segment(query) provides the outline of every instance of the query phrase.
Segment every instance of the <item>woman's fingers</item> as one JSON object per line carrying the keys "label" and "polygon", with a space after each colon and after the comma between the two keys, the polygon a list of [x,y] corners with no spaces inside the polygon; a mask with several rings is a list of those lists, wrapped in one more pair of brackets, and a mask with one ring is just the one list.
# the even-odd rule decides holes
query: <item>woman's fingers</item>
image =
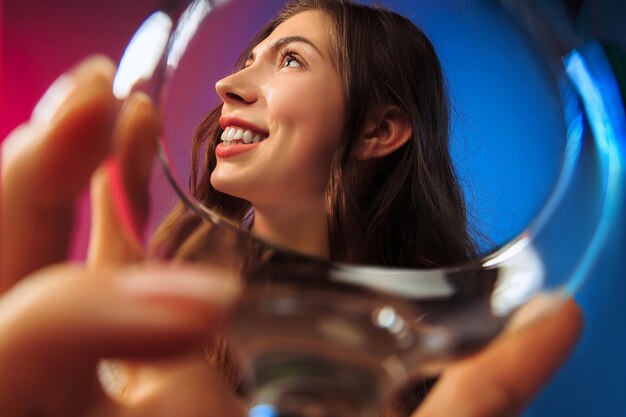
{"label": "woman's fingers", "polygon": [[223,381],[217,372],[206,360],[202,355],[190,355],[188,356],[165,360],[142,365],[135,382],[137,389],[130,389],[124,396],[122,401],[128,409],[133,411],[132,416],[175,416],[182,417],[210,416],[220,417],[224,416],[235,417],[245,415],[243,403]]}
{"label": "woman's fingers", "polygon": [[32,115],[31,120],[14,131],[3,143],[2,156],[2,218],[1,275],[0,290],[8,288],[22,277],[42,267],[65,259],[71,229],[75,197],[84,189],[94,170],[111,150],[111,132],[118,103],[112,93],[112,81],[115,68],[111,61],[103,57],[95,57],[85,61],[74,69],[58,79],[40,101]]}
{"label": "woman's fingers", "polygon": [[148,187],[155,150],[155,128],[153,107],[149,97],[142,93],[135,93],[127,101],[120,112],[114,131],[114,153],[94,174],[91,185],[92,201],[92,225],[88,259],[89,265],[94,266],[121,264],[141,259],[143,254],[141,239],[143,234],[143,228],[147,220],[149,200]]}
{"label": "woman's fingers", "polygon": [[582,313],[573,301],[568,301],[559,311],[540,319],[531,325],[505,337],[477,355],[462,361],[446,370],[433,390],[414,416],[419,417],[443,416],[452,417],[496,417],[516,415],[527,405],[567,357],[575,345],[582,331]]}
{"label": "woman's fingers", "polygon": [[238,294],[232,278],[226,272],[215,269],[196,269],[178,267],[174,269],[132,269],[121,271],[88,271],[81,267],[59,266],[40,271],[17,284],[0,299],[0,367],[3,375],[12,375],[16,377],[0,379],[0,406],[5,416],[30,415],[50,415],[32,408],[38,404],[44,408],[51,404],[76,404],[76,395],[82,393],[94,399],[93,375],[98,359],[105,357],[138,358],[152,358],[179,354],[200,346],[201,341],[221,326],[231,304]]}

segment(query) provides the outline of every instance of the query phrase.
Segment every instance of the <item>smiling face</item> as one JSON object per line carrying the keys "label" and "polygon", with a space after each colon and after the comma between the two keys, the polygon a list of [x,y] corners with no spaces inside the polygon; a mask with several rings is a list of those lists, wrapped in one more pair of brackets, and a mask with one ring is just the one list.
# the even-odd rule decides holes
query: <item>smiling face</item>
{"label": "smiling face", "polygon": [[342,82],[335,64],[328,18],[321,11],[305,11],[285,20],[264,40],[254,48],[243,69],[219,81],[216,85],[216,90],[224,103],[220,123],[224,131],[221,143],[216,147],[217,165],[211,175],[211,183],[218,191],[250,201],[254,206],[269,209],[276,207],[280,211],[292,208],[300,210],[304,207],[323,207],[325,191],[330,171],[330,164],[340,139],[345,105]]}

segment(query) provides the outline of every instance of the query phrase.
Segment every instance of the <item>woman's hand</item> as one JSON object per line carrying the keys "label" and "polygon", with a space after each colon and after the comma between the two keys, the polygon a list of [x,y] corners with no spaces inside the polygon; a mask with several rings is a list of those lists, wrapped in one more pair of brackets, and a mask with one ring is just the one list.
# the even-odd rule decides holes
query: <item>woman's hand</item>
{"label": "woman's hand", "polygon": [[580,336],[582,329],[582,313],[574,301],[568,301],[558,311],[540,319],[522,329],[513,331],[475,355],[447,368],[433,390],[426,398],[422,406],[414,413],[414,417],[499,417],[519,415],[568,356]]}
{"label": "woman's hand", "polygon": [[49,89],[34,110],[31,119],[14,130],[3,143],[2,156],[2,287],[6,289],[23,277],[44,266],[65,260],[72,227],[75,199],[88,183],[92,173],[111,150],[111,133],[118,105],[111,91],[111,81],[114,71],[113,65],[106,59],[98,57],[90,59],[70,72],[61,76]]}
{"label": "woman's hand", "polygon": [[[132,119],[128,126],[141,126],[140,115],[131,115],[150,106],[136,102],[113,128],[119,105],[110,92],[114,66],[105,58],[93,58],[85,62],[56,82],[37,107],[31,119],[12,133],[3,146],[2,205],[2,273],[0,307],[0,405],[3,417],[19,416],[144,415],[241,415],[241,407],[201,357],[190,355],[203,339],[221,326],[230,305],[238,291],[220,270],[143,267],[123,268],[110,266],[119,263],[128,251],[111,252],[92,250],[95,267],[60,264],[65,259],[72,223],[74,201],[98,166],[112,154],[111,134],[123,123],[124,117]],[[114,401],[105,394],[96,376],[96,364],[105,357],[131,358],[148,364],[147,380],[121,401]],[[112,241],[121,239],[119,234],[112,233],[104,237]]]}
{"label": "woman's hand", "polygon": [[155,137],[156,133],[153,108],[149,97],[142,93],[134,93],[124,103],[113,130],[113,154],[96,170],[91,180],[91,201],[92,205],[91,228],[88,255],[88,264],[95,268],[108,265],[120,265],[139,261],[144,258],[144,250],[142,242],[144,225],[147,221],[149,200],[148,187],[155,150]]}
{"label": "woman's hand", "polygon": [[[189,415],[243,416],[242,408],[208,365],[198,357],[187,355],[204,338],[222,325],[229,306],[238,293],[221,271],[200,271],[181,267],[159,270],[136,266],[131,269],[118,267],[124,262],[141,258],[115,219],[103,169],[94,177],[94,192],[98,201],[95,232],[101,234],[90,249],[90,268],[60,264],[65,258],[72,224],[74,200],[103,161],[115,150],[126,189],[143,188],[148,158],[133,165],[134,146],[142,146],[149,132],[138,127],[147,125],[151,111],[149,103],[139,96],[127,105],[114,129],[119,105],[110,92],[114,66],[102,57],[88,60],[56,83],[37,106],[31,120],[14,131],[3,147],[2,204],[2,272],[0,310],[0,407],[5,417],[34,414],[44,416],[121,415],[130,416]],[[447,370],[415,416],[500,416],[518,413],[565,358],[579,335],[581,323],[580,311],[570,303],[562,311],[515,334]],[[113,401],[102,390],[95,371],[99,359],[109,357],[124,357],[145,363],[136,388],[121,401]],[[142,212],[143,196],[131,203],[132,211]],[[135,166],[140,172],[127,172]]]}

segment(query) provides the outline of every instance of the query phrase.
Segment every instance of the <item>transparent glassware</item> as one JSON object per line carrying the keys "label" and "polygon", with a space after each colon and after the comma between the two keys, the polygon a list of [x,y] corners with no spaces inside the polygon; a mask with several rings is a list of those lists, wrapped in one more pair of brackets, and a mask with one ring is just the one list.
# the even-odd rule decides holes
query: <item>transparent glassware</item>
{"label": "transparent glassware", "polygon": [[[579,36],[563,2],[509,0],[468,2],[463,0],[441,2],[427,16],[483,17],[513,34],[521,45],[529,49],[560,100],[560,114],[565,130],[556,140],[563,144],[559,172],[535,214],[522,229],[477,260],[436,269],[402,269],[335,264],[290,252],[259,241],[236,222],[223,218],[194,199],[187,189],[191,131],[217,102],[212,88],[219,75],[224,76],[249,38],[277,11],[282,2],[196,0],[172,2],[150,16],[139,29],[121,61],[114,87],[117,96],[124,99],[132,90],[143,90],[153,98],[160,116],[159,156],[170,184],[187,206],[212,225],[222,236],[221,253],[232,254],[227,262],[237,264],[246,287],[227,334],[251,391],[250,416],[370,416],[409,380],[435,376],[450,361],[484,347],[514,321],[522,325],[554,309],[580,287],[598,255],[619,205],[623,189],[621,180],[626,132],[623,104],[615,76],[599,42]],[[247,254],[263,252],[262,262],[250,262]]]}

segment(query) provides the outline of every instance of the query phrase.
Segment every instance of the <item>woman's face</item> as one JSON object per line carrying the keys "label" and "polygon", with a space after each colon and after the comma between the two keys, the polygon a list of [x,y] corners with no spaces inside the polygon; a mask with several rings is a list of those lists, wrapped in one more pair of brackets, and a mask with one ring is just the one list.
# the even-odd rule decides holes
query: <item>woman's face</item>
{"label": "woman's face", "polygon": [[211,175],[212,185],[219,191],[248,200],[257,208],[294,209],[294,205],[323,206],[325,190],[329,175],[331,161],[340,139],[345,105],[342,83],[333,59],[333,50],[330,38],[330,21],[321,11],[307,11],[298,14],[283,22],[264,40],[253,49],[244,69],[217,82],[216,89],[224,103],[220,123],[225,132],[216,149],[217,165]]}

